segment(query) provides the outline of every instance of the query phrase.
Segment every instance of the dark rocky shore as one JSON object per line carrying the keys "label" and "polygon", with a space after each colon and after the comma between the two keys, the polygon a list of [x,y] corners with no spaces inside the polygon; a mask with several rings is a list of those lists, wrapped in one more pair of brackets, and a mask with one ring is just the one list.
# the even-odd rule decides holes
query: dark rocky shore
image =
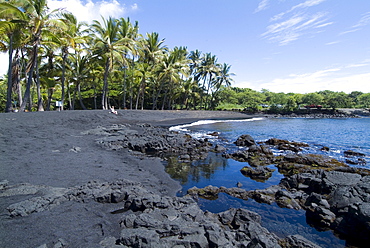
{"label": "dark rocky shore", "polygon": [[238,145],[247,146],[244,153],[224,155],[247,162],[252,166],[243,172],[262,179],[270,174],[265,165],[276,163],[286,176],[279,185],[264,190],[244,191],[239,188],[219,188],[211,186],[205,189],[192,189],[187,197],[174,197],[180,186],[165,173],[161,158],[171,154],[184,161],[189,161],[204,158],[209,151],[222,152],[223,148],[214,146],[206,140],[196,140],[187,135],[168,131],[167,126],[188,123],[203,119],[238,119],[255,117],[241,113],[217,111],[119,111],[117,116],[106,111],[66,111],[57,112],[0,114],[0,125],[2,129],[0,145],[1,158],[0,193],[0,247],[319,247],[299,235],[292,235],[282,239],[261,226],[261,217],[256,213],[243,209],[233,209],[217,214],[201,211],[196,202],[196,196],[216,197],[221,191],[243,199],[251,198],[264,203],[276,202],[282,207],[306,210],[309,218],[317,228],[334,230],[344,237],[355,239],[354,245],[361,246],[361,242],[368,242],[370,217],[370,177],[368,171],[353,169],[342,163],[320,157],[297,154],[275,157],[269,149],[272,145],[298,152],[304,144],[289,142],[268,141],[264,144],[256,144],[252,137],[244,136]]}

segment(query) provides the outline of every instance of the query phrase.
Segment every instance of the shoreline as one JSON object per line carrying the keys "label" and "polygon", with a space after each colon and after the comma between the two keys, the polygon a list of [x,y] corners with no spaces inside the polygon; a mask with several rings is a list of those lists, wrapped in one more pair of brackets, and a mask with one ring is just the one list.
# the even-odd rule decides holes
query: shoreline
{"label": "shoreline", "polygon": [[[88,201],[84,204],[73,201],[62,202],[64,198],[49,198],[59,194],[65,197],[65,193],[93,182],[110,183],[119,180],[127,180],[136,183],[153,194],[164,196],[174,197],[181,186],[166,173],[161,159],[152,157],[125,149],[118,151],[112,151],[103,149],[96,143],[97,135],[83,135],[82,133],[100,126],[104,127],[114,125],[131,125],[135,132],[143,132],[136,125],[147,123],[156,126],[168,127],[173,125],[184,124],[197,120],[208,119],[237,119],[247,118],[251,115],[239,113],[219,111],[177,111],[119,110],[117,115],[101,110],[8,113],[0,114],[0,126],[2,130],[0,142],[1,163],[0,186],[1,193],[0,200],[1,211],[0,222],[0,247],[37,247],[44,244],[56,244],[60,238],[80,247],[86,247],[98,243],[108,235],[119,237],[119,226],[116,215],[108,214],[118,207],[113,204],[102,204]],[[29,214],[24,217],[9,217],[9,206],[35,199],[39,201],[39,197],[48,202],[52,201],[57,204],[52,208]]]}
{"label": "shoreline", "polygon": [[[204,247],[212,240],[209,231],[199,236],[195,236],[196,225],[215,226],[226,228],[216,221],[232,214],[235,221],[239,221],[240,210],[217,214],[203,212],[192,198],[178,198],[174,196],[182,186],[167,174],[162,159],[145,154],[151,149],[168,152],[168,148],[187,156],[182,158],[191,160],[208,152],[211,148],[206,140],[199,142],[190,139],[185,135],[168,131],[168,127],[193,123],[202,120],[242,120],[269,116],[225,111],[185,111],[119,110],[117,115],[101,110],[18,113],[0,114],[0,126],[3,131],[0,135],[0,150],[3,161],[0,165],[0,204],[1,208],[0,223],[0,247],[51,247],[58,245],[77,247],[114,247],[117,242],[125,247],[131,247],[131,239],[146,239],[148,235],[158,236],[158,231],[166,233],[161,226],[149,227],[155,223],[167,223],[173,225],[173,217],[163,218],[171,213],[179,216],[183,214],[194,215],[194,219],[184,219],[178,224],[191,231],[188,242],[196,242]],[[279,239],[260,226],[260,218],[246,210],[245,214],[256,228],[250,232],[261,231],[255,238],[262,244],[266,238],[275,244],[289,243],[310,242],[301,237],[288,237],[284,240]],[[185,242],[180,238],[172,241],[153,238],[149,244],[158,245],[162,242]],[[235,242],[222,231],[218,235],[224,237],[220,242]],[[134,221],[138,221],[146,228],[142,230],[133,225]],[[247,233],[238,227],[230,231],[236,233]],[[168,233],[162,235],[174,235],[172,230]],[[307,247],[317,247],[311,244]],[[138,234],[139,229],[143,234]]]}

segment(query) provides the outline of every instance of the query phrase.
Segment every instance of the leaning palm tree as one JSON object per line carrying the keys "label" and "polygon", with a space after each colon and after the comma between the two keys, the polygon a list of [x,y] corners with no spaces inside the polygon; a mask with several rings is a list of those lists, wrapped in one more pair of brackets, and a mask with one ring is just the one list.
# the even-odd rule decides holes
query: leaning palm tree
{"label": "leaning palm tree", "polygon": [[119,23],[116,18],[109,17],[108,19],[102,18],[102,23],[96,20],[95,19],[91,27],[95,31],[93,34],[94,38],[93,39],[94,44],[93,47],[93,52],[101,58],[104,63],[104,79],[102,94],[102,109],[109,109],[108,102],[108,79],[115,63],[122,60],[122,56],[125,49],[126,38],[119,38]]}
{"label": "leaning palm tree", "polygon": [[[25,0],[21,1],[22,5],[20,8],[24,10],[29,19],[26,28],[29,32],[29,37],[27,41],[31,47],[29,54],[29,61],[27,67],[27,82],[26,89],[24,95],[24,99],[20,108],[20,111],[24,111],[27,103],[30,98],[30,90],[34,75],[34,72],[37,67],[39,47],[41,43],[43,34],[48,32],[48,35],[53,36],[53,32],[52,30],[56,25],[56,20],[51,18],[60,10],[49,11],[46,0]],[[38,110],[43,110],[40,92],[38,90]],[[39,83],[39,80],[36,74],[36,82]]]}

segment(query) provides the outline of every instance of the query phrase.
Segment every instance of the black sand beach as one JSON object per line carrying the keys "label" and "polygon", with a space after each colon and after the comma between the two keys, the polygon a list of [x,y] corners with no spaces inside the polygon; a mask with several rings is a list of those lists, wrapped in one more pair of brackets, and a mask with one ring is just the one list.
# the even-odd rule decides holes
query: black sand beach
{"label": "black sand beach", "polygon": [[[92,201],[78,195],[75,201],[66,199],[65,192],[81,187],[92,187],[86,185],[92,182],[103,185],[122,180],[128,180],[134,184],[138,183],[146,190],[152,194],[172,197],[180,189],[180,185],[169,177],[164,171],[164,167],[159,158],[140,156],[127,149],[116,151],[105,150],[96,144],[97,135],[87,135],[82,133],[100,126],[108,126],[116,124],[130,124],[147,123],[156,126],[168,126],[192,122],[203,119],[223,119],[248,118],[249,116],[241,113],[217,111],[138,111],[122,110],[116,115],[100,110],[84,111],[42,112],[0,114],[0,183],[0,204],[1,208],[0,223],[0,247],[108,247],[99,242],[109,237],[120,237],[119,216],[111,213],[119,208],[118,203],[103,204],[98,201]],[[28,210],[20,211],[23,202],[33,203],[35,211]],[[11,209],[19,210],[14,216],[10,216]],[[37,211],[40,207],[44,211]]]}

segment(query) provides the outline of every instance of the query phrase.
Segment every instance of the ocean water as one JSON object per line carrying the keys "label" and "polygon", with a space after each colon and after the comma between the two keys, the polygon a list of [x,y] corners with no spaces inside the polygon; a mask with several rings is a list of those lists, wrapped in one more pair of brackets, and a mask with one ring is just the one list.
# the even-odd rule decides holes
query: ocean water
{"label": "ocean water", "polygon": [[[191,134],[194,138],[208,138],[211,142],[219,144],[227,148],[231,152],[243,148],[237,147],[233,143],[240,135],[249,134],[257,141],[264,141],[270,138],[276,138],[308,143],[310,147],[301,152],[306,153],[324,154],[344,162],[348,159],[344,155],[343,151],[352,150],[366,154],[365,160],[367,164],[355,165],[350,165],[370,169],[370,118],[317,119],[311,118],[252,118],[254,119],[214,121],[201,121],[186,125],[173,127],[170,129]],[[233,207],[242,207],[259,213],[262,217],[262,225],[282,238],[288,235],[299,234],[323,247],[346,247],[346,241],[339,238],[330,231],[320,232],[306,223],[305,212],[281,208],[274,204],[270,205],[258,203],[252,200],[244,201],[221,193],[216,200],[199,199],[199,204],[202,209],[214,212],[221,212]],[[177,194],[180,196],[186,194],[186,190],[194,186],[201,188],[209,185],[231,187],[235,187],[238,182],[242,184],[242,188],[247,190],[262,189],[279,183],[284,176],[275,171],[271,178],[264,182],[258,182],[242,175],[240,169],[248,164],[229,159],[225,159],[219,154],[212,153],[204,160],[188,163],[178,163],[175,158],[168,161],[166,171],[176,180],[181,182],[183,189]],[[328,152],[320,151],[323,146],[330,148]],[[218,138],[208,134],[218,132]],[[354,161],[358,158],[350,158]],[[269,168],[275,168],[273,164]],[[281,152],[276,150],[276,154]]]}

